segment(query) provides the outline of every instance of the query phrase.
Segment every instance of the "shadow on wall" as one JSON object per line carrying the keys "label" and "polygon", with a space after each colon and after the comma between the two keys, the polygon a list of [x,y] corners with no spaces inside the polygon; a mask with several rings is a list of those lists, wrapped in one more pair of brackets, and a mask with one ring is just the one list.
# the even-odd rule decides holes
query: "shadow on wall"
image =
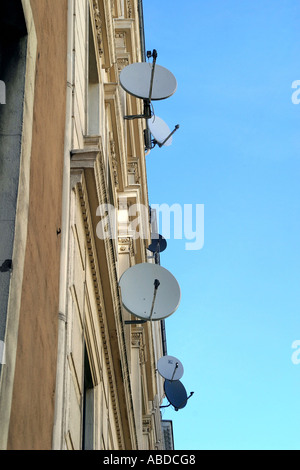
{"label": "shadow on wall", "polygon": [[19,180],[21,144],[22,138],[23,104],[24,98],[26,63],[27,41],[27,32],[21,0],[0,1],[0,136],[0,254],[0,340],[4,340],[10,280],[10,274],[13,255],[13,249],[17,200]]}

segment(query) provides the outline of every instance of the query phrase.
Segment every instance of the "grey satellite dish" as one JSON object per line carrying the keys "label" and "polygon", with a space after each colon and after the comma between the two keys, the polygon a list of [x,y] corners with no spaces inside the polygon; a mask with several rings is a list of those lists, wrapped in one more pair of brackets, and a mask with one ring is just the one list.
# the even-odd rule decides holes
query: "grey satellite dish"
{"label": "grey satellite dish", "polygon": [[184,371],[184,369],[182,363],[176,358],[172,356],[164,356],[159,359],[159,360],[157,364],[157,369],[160,375],[167,380],[171,381],[176,381],[181,379],[183,375]]}
{"label": "grey satellite dish", "polygon": [[160,253],[166,250],[167,246],[167,242],[163,236],[155,233],[156,234],[152,234],[151,239],[151,243],[148,247],[148,250],[152,252],[153,253]]}
{"label": "grey satellite dish", "polygon": [[143,62],[139,63],[134,63],[125,67],[120,74],[120,83],[122,88],[128,93],[138,98],[151,101],[152,100],[160,100],[167,99],[175,93],[177,89],[177,81],[173,74],[167,69],[158,65],[155,66],[147,62]]}
{"label": "grey satellite dish", "polygon": [[172,381],[166,380],[164,384],[164,389],[166,397],[171,405],[174,407],[175,411],[182,409],[186,406],[187,402],[190,397],[187,396],[187,393],[185,388],[182,383],[178,380],[179,381]]}
{"label": "grey satellite dish", "polygon": [[172,137],[175,132],[179,129],[179,125],[175,126],[175,129],[171,132],[167,124],[160,118],[156,116],[152,116],[147,122],[148,122],[148,127],[151,133],[154,138],[154,143],[159,145],[158,146],[160,147],[165,146],[170,146],[172,143]]}
{"label": "grey satellite dish", "polygon": [[121,289],[122,303],[129,313],[137,317],[146,321],[158,321],[166,318],[174,313],[179,306],[181,298],[181,293],[180,288],[176,279],[169,271],[157,264],[141,263],[127,269],[121,277],[119,284]]}

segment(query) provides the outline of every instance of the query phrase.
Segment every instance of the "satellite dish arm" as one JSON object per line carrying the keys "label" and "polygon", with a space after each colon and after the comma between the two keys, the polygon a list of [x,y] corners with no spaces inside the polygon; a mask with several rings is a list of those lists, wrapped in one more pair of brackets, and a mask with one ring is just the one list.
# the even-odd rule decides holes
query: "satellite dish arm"
{"label": "satellite dish arm", "polygon": [[167,404],[169,405],[160,406],[160,409],[167,408],[171,406],[171,403]]}
{"label": "satellite dish arm", "polygon": [[[152,97],[153,88],[154,76],[156,63],[157,57],[157,51],[155,50],[153,50],[153,52],[150,56],[151,57],[152,55],[153,59],[152,70],[151,74],[150,85],[149,97],[149,101],[151,101]],[[147,55],[149,57],[149,51]]]}
{"label": "satellite dish arm", "polygon": [[193,396],[194,392],[191,392],[189,396],[186,400],[186,401],[182,403],[179,407],[175,408],[175,411],[179,411],[177,410],[181,409],[181,407],[185,404],[183,403],[187,403],[188,400]]}
{"label": "satellite dish arm", "polygon": [[[176,410],[174,411],[179,411],[184,404],[185,403],[193,396],[194,392],[191,392],[190,396],[178,407],[173,408]],[[161,406],[160,405],[161,410],[162,408],[166,408],[172,405],[171,404],[170,402],[169,405]]]}
{"label": "satellite dish arm", "polygon": [[177,370],[179,366],[178,362],[176,362],[176,363],[173,374],[171,380],[172,382],[174,377],[175,376],[176,370]]}
{"label": "satellite dish arm", "polygon": [[153,313],[154,307],[155,302],[158,288],[160,285],[160,281],[157,279],[155,279],[154,284],[154,293],[152,305],[150,315],[150,320],[152,320]]}
{"label": "satellite dish arm", "polygon": [[160,148],[161,147],[164,146],[166,143],[173,135],[179,128],[181,126],[177,125],[176,124],[175,128],[163,142],[161,143],[156,142]]}

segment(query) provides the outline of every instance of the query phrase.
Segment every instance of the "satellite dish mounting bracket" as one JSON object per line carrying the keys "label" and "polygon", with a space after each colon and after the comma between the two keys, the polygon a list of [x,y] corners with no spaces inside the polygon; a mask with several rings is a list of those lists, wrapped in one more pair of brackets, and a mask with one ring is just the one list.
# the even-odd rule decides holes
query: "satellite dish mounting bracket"
{"label": "satellite dish mounting bracket", "polygon": [[[174,408],[176,412],[179,411],[186,401],[186,404],[188,400],[193,396],[194,392],[191,392],[189,396],[179,407],[174,407]],[[169,404],[164,406],[160,406],[160,409],[165,408],[167,408],[172,405],[171,404],[170,402]]]}
{"label": "satellite dish mounting bracket", "polygon": [[144,114],[136,115],[130,115],[124,116],[125,121],[126,120],[143,119],[150,119],[153,115],[151,109],[151,107],[150,100],[146,99],[142,101],[144,101]]}
{"label": "satellite dish mounting bracket", "polygon": [[145,320],[133,320],[131,321],[125,321],[125,325],[135,325],[147,323],[147,321]]}
{"label": "satellite dish mounting bracket", "polygon": [[152,116],[151,108],[151,104],[153,88],[154,76],[157,57],[157,52],[154,48],[153,52],[149,51],[147,51],[147,58],[149,58],[153,57],[153,61],[151,75],[150,82],[149,95],[148,99],[144,99],[144,114],[140,115],[125,116],[124,118],[125,120],[142,119],[150,119]]}

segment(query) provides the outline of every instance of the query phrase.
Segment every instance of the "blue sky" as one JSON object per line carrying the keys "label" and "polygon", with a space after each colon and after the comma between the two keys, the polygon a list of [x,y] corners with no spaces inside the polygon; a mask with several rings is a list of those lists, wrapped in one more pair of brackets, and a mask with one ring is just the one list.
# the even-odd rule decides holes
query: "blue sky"
{"label": "blue sky", "polygon": [[300,184],[300,105],[292,104],[292,81],[300,80],[299,57],[300,33],[300,6],[298,0],[211,0],[190,0],[184,3],[172,0],[144,0],[146,49],[159,51],[157,63],[172,71],[178,80],[178,90],[170,99],[153,103],[155,112],[171,127],[181,124],[171,147],[155,148],[147,158],[150,204],[205,204],[205,242],[202,251],[186,251],[185,240],[168,240],[168,248],[161,256],[161,264],[173,273],[181,286],[182,298],[179,309],[166,320],[168,353],[179,358],[185,369],[182,381],[188,393],[196,392],[184,409],[176,413],[171,407],[163,410],[163,418],[173,420],[176,449],[194,450],[231,449],[300,449],[300,366],[292,363],[292,343],[300,338]]}

